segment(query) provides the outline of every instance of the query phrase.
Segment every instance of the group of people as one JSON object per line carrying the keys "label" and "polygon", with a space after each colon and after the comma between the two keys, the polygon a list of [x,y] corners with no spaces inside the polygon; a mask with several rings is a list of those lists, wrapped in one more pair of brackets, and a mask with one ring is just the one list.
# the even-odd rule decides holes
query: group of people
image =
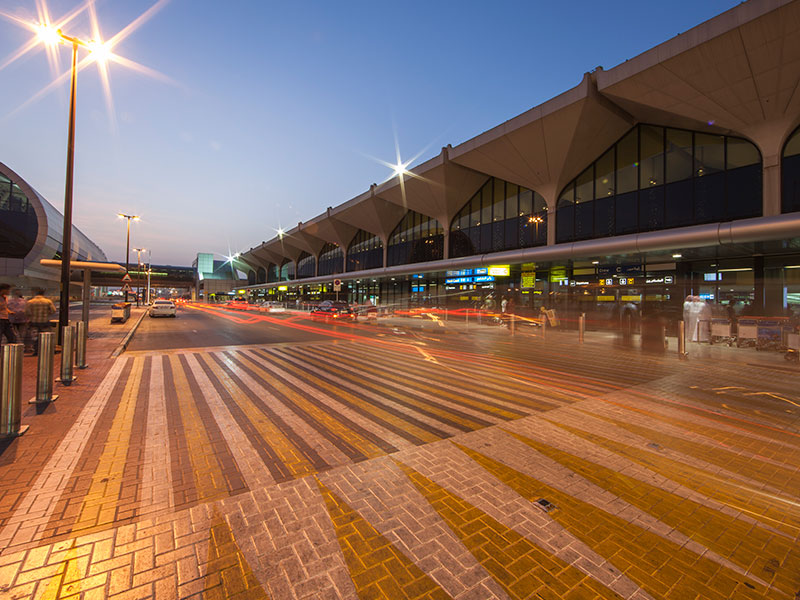
{"label": "group of people", "polygon": [[0,284],[0,344],[4,338],[6,343],[23,343],[27,350],[31,350],[34,355],[38,355],[38,344],[39,332],[50,330],[50,320],[56,311],[56,307],[51,300],[44,295],[44,290],[37,290],[32,298],[25,300],[21,290],[16,289],[11,294],[11,286],[7,284]]}
{"label": "group of people", "polygon": [[685,325],[686,337],[687,341],[700,342],[709,342],[711,333],[712,310],[710,305],[700,297],[691,295],[686,297],[683,306],[683,318]]}

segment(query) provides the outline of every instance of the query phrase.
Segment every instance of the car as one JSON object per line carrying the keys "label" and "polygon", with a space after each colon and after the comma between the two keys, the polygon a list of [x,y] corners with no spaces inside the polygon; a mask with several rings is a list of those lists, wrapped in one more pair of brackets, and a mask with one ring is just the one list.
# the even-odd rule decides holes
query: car
{"label": "car", "polygon": [[156,299],[153,303],[149,310],[149,316],[152,317],[160,316],[176,318],[177,314],[177,309],[175,304],[173,301],[165,299]]}
{"label": "car", "polygon": [[336,301],[330,301],[326,300],[311,309],[310,314],[311,318],[330,320],[330,319],[355,321],[357,315],[346,302]]}

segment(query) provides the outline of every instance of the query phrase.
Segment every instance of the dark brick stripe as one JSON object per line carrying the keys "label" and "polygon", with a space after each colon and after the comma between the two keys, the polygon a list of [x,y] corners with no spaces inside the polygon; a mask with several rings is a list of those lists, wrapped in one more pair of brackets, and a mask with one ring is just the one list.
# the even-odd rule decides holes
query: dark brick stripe
{"label": "dark brick stripe", "polygon": [[213,414],[189,364],[185,354],[180,354],[178,359],[182,367],[194,401],[211,444],[214,457],[218,462],[230,494],[239,493],[248,490],[246,483]]}
{"label": "dark brick stripe", "polygon": [[[387,453],[392,453],[398,450],[396,447],[371,431],[363,427],[346,416],[335,410],[328,405],[322,402],[313,396],[306,396],[305,399],[319,409],[323,411],[362,437],[373,443]],[[306,380],[302,373],[293,372],[292,374],[301,378],[311,387],[319,391],[321,394],[330,395],[328,391],[322,387],[315,385],[312,381]],[[297,368],[284,361],[280,361],[286,370]],[[287,385],[292,385],[287,381],[283,381]]]}
{"label": "dark brick stripe", "polygon": [[[366,403],[376,407],[387,413],[391,414],[421,429],[441,438],[449,438],[450,434],[435,427],[401,411],[393,406],[376,400],[368,396],[356,388],[346,390],[351,394],[357,397]],[[335,383],[326,378],[320,377],[332,385],[340,388],[341,384]],[[396,431],[408,439],[409,433],[402,434],[402,428]],[[416,438],[418,445],[426,443]]]}
{"label": "dark brick stripe", "polygon": [[123,478],[119,493],[117,513],[115,520],[120,520],[132,517],[140,513],[138,504],[141,499],[141,489],[142,471],[146,442],[147,414],[149,403],[149,392],[151,375],[152,357],[145,357],[136,404],[130,438],[123,474]]}
{"label": "dark brick stripe", "polygon": [[289,409],[338,449],[344,453],[347,457],[356,462],[365,460],[367,457],[357,449],[334,433],[292,401],[292,400],[270,385],[270,383],[262,378],[257,374],[238,357],[238,353],[229,352],[225,352],[226,355],[253,378],[258,381],[265,387],[280,401]]}
{"label": "dark brick stripe", "polygon": [[164,398],[166,409],[174,502],[176,507],[198,501],[198,493],[195,484],[193,468],[189,456],[182,418],[180,412],[172,369],[168,355],[161,356],[163,368],[164,390]]}
{"label": "dark brick stripe", "polygon": [[43,533],[42,540],[52,536],[70,533],[79,516],[84,497],[89,491],[94,473],[97,467],[108,437],[111,426],[133,366],[133,359],[129,359],[123,368],[103,409],[99,416],[89,441],[86,445],[66,486],[59,499]]}
{"label": "dark brick stripe", "polygon": [[[468,382],[469,387],[459,391],[463,395],[483,404],[515,415],[519,418],[527,416],[529,412],[500,404],[490,399],[494,398],[526,408],[530,408],[526,401],[519,398],[504,398],[498,394],[497,386],[478,379],[480,373],[471,366],[476,379]],[[429,383],[434,383],[443,379],[441,370],[437,371],[428,365],[433,364],[426,361],[415,361],[413,370],[414,376],[409,376],[403,379],[403,384],[419,389]],[[380,357],[380,363],[404,371],[409,371],[409,363],[407,358],[405,362],[382,353]],[[465,405],[477,410],[508,420],[512,419],[466,403]],[[540,402],[545,406],[536,409],[549,410],[561,405],[545,401]],[[346,356],[354,362],[360,359],[355,355],[345,351]],[[509,396],[514,396],[514,390],[505,388],[504,392]],[[418,381],[424,375],[428,381]],[[399,375],[393,374],[386,377],[396,377]],[[467,383],[461,380],[457,383]]]}
{"label": "dark brick stripe", "polygon": [[[416,404],[403,399],[394,393],[393,389],[370,381],[370,384],[375,391],[387,398],[387,401],[392,401],[413,411],[426,416],[439,422],[450,426],[463,432],[473,431],[473,428],[438,414]],[[430,406],[432,405],[443,410],[447,410],[445,408],[413,395],[408,394],[408,396],[416,398],[419,403]],[[363,385],[368,383],[362,380],[352,385]],[[348,377],[338,374],[341,378],[348,379]],[[253,352],[263,352],[258,349]],[[270,354],[264,353],[265,358]]]}
{"label": "dark brick stripe", "polygon": [[[494,423],[460,410],[414,394],[409,394],[409,396],[428,406],[434,407],[465,420],[476,424],[479,427],[472,427],[456,424],[454,426],[466,431],[471,431],[476,429],[493,425]],[[386,373],[381,374],[379,369],[373,369],[370,373],[378,378],[383,374],[382,384],[376,383],[371,379],[361,378],[361,385],[370,385],[391,391],[390,382],[400,377]],[[335,360],[345,362],[348,366],[342,365],[342,370],[346,371],[349,375],[335,374],[346,379],[359,374],[352,371],[360,366],[354,361],[338,355]],[[327,361],[323,364],[315,363],[317,367],[332,373],[336,366],[330,364],[335,361],[325,360],[329,357],[323,357],[319,360]],[[432,391],[419,389],[422,386],[413,386],[408,379],[402,378],[402,384],[412,388],[419,392],[432,395]],[[447,397],[448,402],[466,407],[470,405]],[[439,420],[447,422],[443,417],[432,415]],[[420,412],[428,414],[423,408],[415,408]],[[470,407],[477,411],[482,410],[475,407]],[[287,351],[287,354],[296,355]],[[379,374],[373,373],[377,370]],[[508,418],[504,420],[512,420]]]}
{"label": "dark brick stripe", "polygon": [[211,358],[220,365],[234,382],[247,396],[250,401],[270,419],[273,423],[284,435],[305,457],[317,470],[325,470],[330,468],[329,464],[308,444],[304,438],[296,433],[274,410],[252,390],[244,384],[232,368],[223,361],[216,353],[211,353]]}
{"label": "dark brick stripe", "polygon": [[195,354],[197,361],[237,423],[260,456],[277,483],[293,479],[292,473],[262,436],[232,396],[226,387],[204,360],[200,359],[198,354]]}

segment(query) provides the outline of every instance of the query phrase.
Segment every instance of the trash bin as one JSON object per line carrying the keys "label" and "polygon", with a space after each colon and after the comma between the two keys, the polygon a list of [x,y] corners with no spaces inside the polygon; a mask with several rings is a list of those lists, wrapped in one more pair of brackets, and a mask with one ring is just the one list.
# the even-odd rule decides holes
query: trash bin
{"label": "trash bin", "polygon": [[124,323],[130,318],[131,310],[131,302],[120,302],[112,305],[111,322],[120,322]]}

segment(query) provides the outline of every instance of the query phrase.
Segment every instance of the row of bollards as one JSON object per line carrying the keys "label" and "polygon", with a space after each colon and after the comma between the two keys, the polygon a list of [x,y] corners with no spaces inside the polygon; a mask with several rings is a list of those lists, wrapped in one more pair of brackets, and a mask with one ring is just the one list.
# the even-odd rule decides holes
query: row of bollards
{"label": "row of bollards", "polygon": [[[2,354],[0,374],[0,439],[18,437],[26,432],[29,426],[21,424],[22,405],[21,400],[24,344],[8,344],[0,349]],[[77,361],[77,368],[86,368],[87,331],[85,322],[79,321],[76,325],[64,326],[62,333],[62,345],[60,383],[69,386],[76,380],[74,369]],[[28,403],[40,406],[54,401],[59,397],[53,394],[54,359],[55,349],[55,334],[51,332],[40,332],[38,342],[37,380],[35,396]]]}

